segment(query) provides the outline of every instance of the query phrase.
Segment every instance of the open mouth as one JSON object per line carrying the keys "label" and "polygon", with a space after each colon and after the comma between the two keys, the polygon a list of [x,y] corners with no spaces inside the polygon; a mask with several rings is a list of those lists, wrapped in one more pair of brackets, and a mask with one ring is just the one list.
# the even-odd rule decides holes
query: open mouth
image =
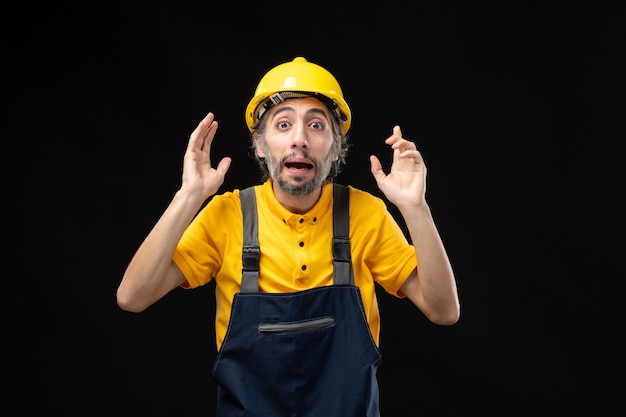
{"label": "open mouth", "polygon": [[286,163],[285,164],[286,168],[290,169],[291,170],[300,170],[305,171],[313,169],[313,165],[309,163],[301,162],[288,162]]}

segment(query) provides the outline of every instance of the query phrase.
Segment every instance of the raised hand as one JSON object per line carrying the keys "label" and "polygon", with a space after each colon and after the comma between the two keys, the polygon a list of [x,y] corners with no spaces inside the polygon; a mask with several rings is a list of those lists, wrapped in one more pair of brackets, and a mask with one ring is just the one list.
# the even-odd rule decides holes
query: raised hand
{"label": "raised hand", "polygon": [[207,198],[215,194],[223,183],[225,175],[229,168],[231,163],[231,157],[226,157],[222,158],[216,168],[212,168],[210,155],[211,145],[218,127],[218,123],[214,118],[214,114],[209,112],[205,118],[199,123],[197,127],[190,136],[184,159],[182,181],[181,189],[193,194],[198,194],[203,198]]}
{"label": "raised hand", "polygon": [[381,163],[378,157],[374,155],[370,155],[371,171],[380,189],[391,202],[399,208],[409,205],[419,205],[423,203],[425,199],[426,182],[426,168],[421,154],[417,149],[415,143],[403,138],[401,130],[399,126],[394,126],[392,135],[384,141],[393,148],[393,160],[390,172],[387,174],[383,171]]}

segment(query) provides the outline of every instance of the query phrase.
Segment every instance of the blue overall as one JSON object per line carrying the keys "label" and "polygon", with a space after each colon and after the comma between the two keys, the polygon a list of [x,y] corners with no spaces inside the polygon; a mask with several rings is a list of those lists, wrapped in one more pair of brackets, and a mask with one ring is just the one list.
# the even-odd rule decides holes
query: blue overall
{"label": "blue overall", "polygon": [[334,184],[333,225],[334,229],[333,246],[334,281],[332,286],[319,287],[292,293],[259,293],[258,285],[260,250],[257,236],[258,232],[255,195],[252,187],[241,191],[244,225],[243,271],[241,291],[234,296],[229,327],[221,348],[216,358],[212,375],[218,385],[217,417],[251,416],[274,417],[379,417],[379,395],[376,373],[381,360],[381,354],[370,333],[359,290],[354,284],[349,241],[348,191],[345,186]]}

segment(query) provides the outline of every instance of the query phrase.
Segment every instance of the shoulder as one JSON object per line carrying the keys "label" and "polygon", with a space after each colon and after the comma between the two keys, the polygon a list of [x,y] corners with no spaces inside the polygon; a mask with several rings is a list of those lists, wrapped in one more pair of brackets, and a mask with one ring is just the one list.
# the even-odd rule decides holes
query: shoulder
{"label": "shoulder", "polygon": [[351,206],[353,205],[356,207],[371,207],[374,209],[381,209],[386,211],[386,205],[382,198],[376,196],[368,192],[352,186],[350,185],[346,185],[349,191],[350,201]]}
{"label": "shoulder", "polygon": [[209,201],[206,205],[221,206],[228,205],[239,204],[240,200],[240,194],[241,190],[237,189],[233,189],[235,190],[225,192],[221,194],[214,195]]}
{"label": "shoulder", "polygon": [[241,190],[237,189],[212,196],[201,210],[198,217],[205,217],[209,216],[220,221],[217,219],[225,220],[228,218],[241,218],[241,205],[240,194]]}

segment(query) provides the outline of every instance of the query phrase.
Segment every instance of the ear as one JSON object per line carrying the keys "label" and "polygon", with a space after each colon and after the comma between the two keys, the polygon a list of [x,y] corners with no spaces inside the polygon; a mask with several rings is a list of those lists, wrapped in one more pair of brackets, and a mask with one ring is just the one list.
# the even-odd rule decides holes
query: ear
{"label": "ear", "polygon": [[256,153],[259,158],[265,158],[266,156],[262,148],[259,143],[259,140],[257,135],[255,135],[253,136],[255,151]]}
{"label": "ear", "polygon": [[342,138],[339,138],[339,141],[338,146],[336,146],[333,152],[334,154],[333,161],[337,161],[339,159],[339,155],[341,148],[341,142]]}

